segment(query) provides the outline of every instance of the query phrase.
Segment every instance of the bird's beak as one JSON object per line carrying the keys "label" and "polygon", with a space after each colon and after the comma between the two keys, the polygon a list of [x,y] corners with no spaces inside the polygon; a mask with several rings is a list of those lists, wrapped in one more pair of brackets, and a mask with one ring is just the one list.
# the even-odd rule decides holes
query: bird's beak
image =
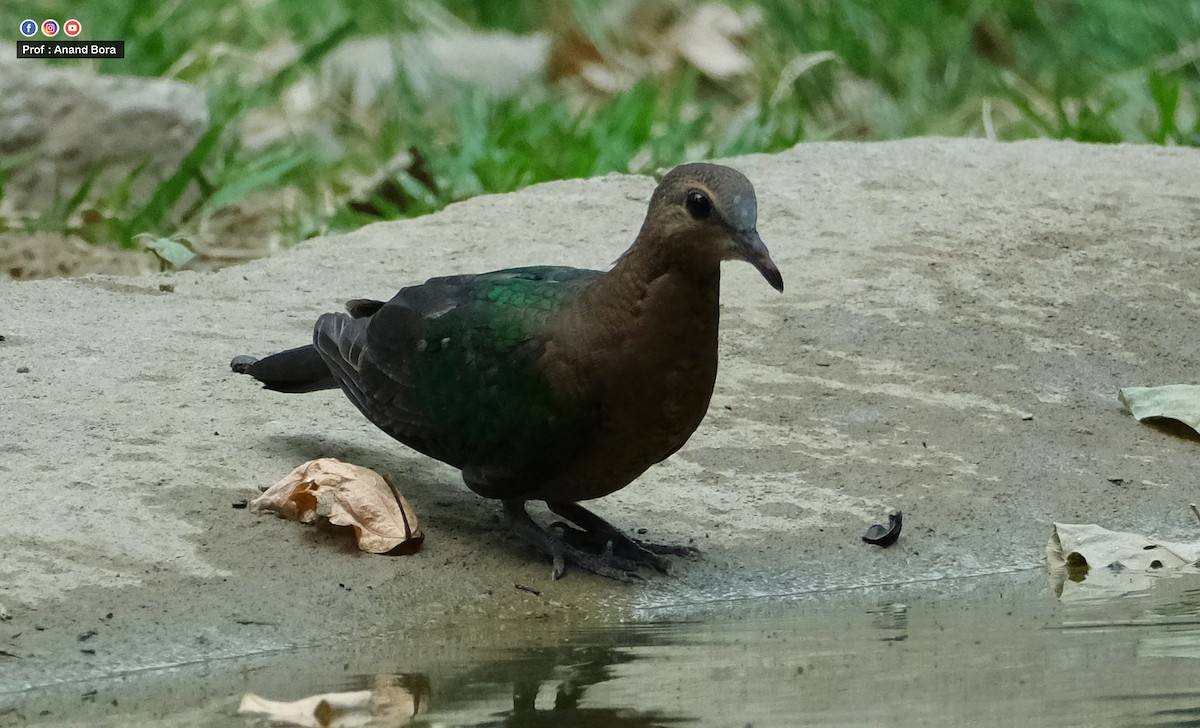
{"label": "bird's beak", "polygon": [[734,237],[734,247],[738,256],[755,267],[773,288],[780,292],[784,291],[784,285],[781,273],[771,258],[768,250],[756,230],[750,230],[737,233]]}

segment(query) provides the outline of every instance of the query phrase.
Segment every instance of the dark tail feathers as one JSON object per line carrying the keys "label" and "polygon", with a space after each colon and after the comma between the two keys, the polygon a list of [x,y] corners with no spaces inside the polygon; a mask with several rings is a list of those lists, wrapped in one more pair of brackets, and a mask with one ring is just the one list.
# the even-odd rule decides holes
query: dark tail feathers
{"label": "dark tail feathers", "polygon": [[245,355],[236,356],[230,363],[231,369],[235,372],[252,376],[263,384],[264,388],[285,393],[301,393],[338,388],[338,384],[312,344],[273,354],[261,359]]}

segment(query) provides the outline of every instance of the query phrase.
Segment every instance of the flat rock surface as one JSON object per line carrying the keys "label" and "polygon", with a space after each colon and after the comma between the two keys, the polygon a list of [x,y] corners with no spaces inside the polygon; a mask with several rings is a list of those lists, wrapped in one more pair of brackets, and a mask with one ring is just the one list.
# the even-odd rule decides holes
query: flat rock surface
{"label": "flat rock surface", "polygon": [[[354,297],[388,298],[399,287],[436,275],[549,263],[604,268],[624,250],[640,226],[653,181],[621,176],[539,185],[515,194],[476,198],[425,218],[370,226],[350,235],[311,241],[279,256],[210,274],[0,283],[0,443],[6,514],[0,521],[0,602],[12,616],[0,628],[0,692],[375,634],[470,631],[562,614],[599,621],[635,615],[638,608],[1002,572],[1037,566],[1054,521],[1085,522],[1177,539],[1194,537],[1196,437],[1135,422],[1116,401],[1118,387],[1195,382],[1200,368],[1200,151],[1146,147],[921,139],[885,144],[809,144],[778,155],[734,159],[760,191],[760,231],[785,277],[787,292],[779,296],[746,264],[725,266],[720,373],[709,416],[685,449],[623,491],[593,504],[597,511],[652,540],[696,543],[703,555],[677,560],[674,574],[631,587],[576,572],[554,583],[549,565],[501,526],[498,505],[466,492],[454,470],[409,451],[370,426],[338,391],[293,397],[264,391],[227,368],[236,353],[260,355],[307,341],[314,318]],[[353,461],[389,474],[419,513],[428,540],[413,557],[361,555],[346,536],[232,508],[303,461],[322,455]],[[863,544],[859,536],[893,509],[903,509],[906,529],[889,550]]]}

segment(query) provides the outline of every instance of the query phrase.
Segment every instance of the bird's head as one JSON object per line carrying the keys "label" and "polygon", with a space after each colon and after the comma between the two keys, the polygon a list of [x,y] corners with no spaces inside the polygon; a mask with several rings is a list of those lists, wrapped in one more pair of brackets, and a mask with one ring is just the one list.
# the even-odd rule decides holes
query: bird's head
{"label": "bird's head", "polygon": [[676,167],[663,177],[652,197],[643,234],[671,246],[673,254],[699,261],[741,259],[753,265],[776,290],[783,292],[783,278],[756,229],[757,217],[757,202],[753,185],[743,174],[731,168],[707,163],[692,163]]}

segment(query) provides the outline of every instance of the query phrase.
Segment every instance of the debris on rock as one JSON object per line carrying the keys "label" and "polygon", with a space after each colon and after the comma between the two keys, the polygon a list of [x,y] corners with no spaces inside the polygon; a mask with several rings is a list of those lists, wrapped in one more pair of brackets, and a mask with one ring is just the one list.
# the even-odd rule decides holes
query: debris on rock
{"label": "debris on rock", "polygon": [[880,524],[872,525],[862,538],[864,542],[886,548],[896,543],[900,535],[902,527],[902,511],[895,511],[889,514],[889,523],[886,527]]}

